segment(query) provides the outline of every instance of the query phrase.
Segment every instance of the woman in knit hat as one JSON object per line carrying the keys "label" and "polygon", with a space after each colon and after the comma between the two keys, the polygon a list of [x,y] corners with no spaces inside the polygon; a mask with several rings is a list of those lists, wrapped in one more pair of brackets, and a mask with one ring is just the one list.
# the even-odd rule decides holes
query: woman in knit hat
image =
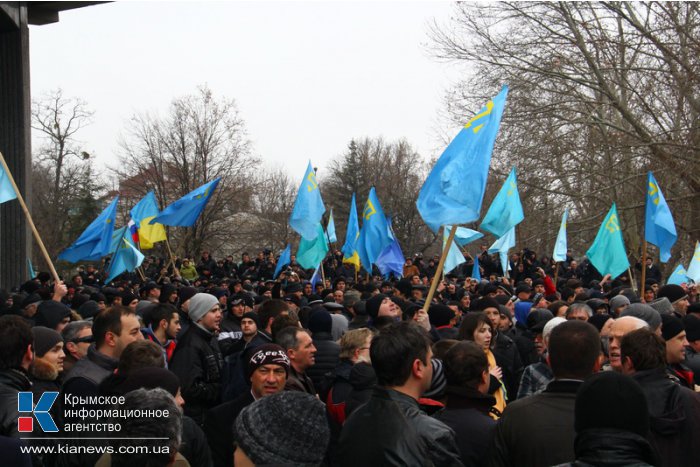
{"label": "woman in knit hat", "polygon": [[[484,312],[471,312],[464,316],[459,332],[460,339],[476,342],[485,351],[489,364],[489,371],[491,375],[491,380],[488,393],[495,397],[496,401],[494,408],[500,415],[506,407],[506,398],[505,387],[502,381],[502,372],[501,368],[497,366],[495,357],[491,351],[490,347],[493,331],[491,322]],[[492,412],[492,418],[499,418]]]}
{"label": "woman in knit hat", "polygon": [[52,329],[40,326],[32,328],[34,339],[35,358],[30,370],[30,377],[35,402],[46,391],[60,391],[61,385],[60,377],[63,370],[63,363],[65,356],[63,349],[63,340],[60,334]]}

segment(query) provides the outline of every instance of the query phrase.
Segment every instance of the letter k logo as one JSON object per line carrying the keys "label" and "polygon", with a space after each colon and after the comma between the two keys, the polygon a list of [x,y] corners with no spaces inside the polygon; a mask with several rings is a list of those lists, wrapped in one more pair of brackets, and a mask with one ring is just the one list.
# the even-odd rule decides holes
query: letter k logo
{"label": "letter k logo", "polygon": [[[18,412],[23,413],[33,413],[43,432],[58,432],[58,429],[49,412],[58,396],[59,392],[54,392],[46,391],[40,398],[35,407],[33,403],[33,392],[18,392]],[[18,432],[33,432],[33,419],[30,415],[29,417],[18,417]]]}

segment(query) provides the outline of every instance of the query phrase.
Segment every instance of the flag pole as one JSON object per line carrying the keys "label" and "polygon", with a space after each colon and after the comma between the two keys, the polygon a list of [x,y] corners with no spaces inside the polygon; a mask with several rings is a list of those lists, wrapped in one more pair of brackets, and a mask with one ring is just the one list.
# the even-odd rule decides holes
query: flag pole
{"label": "flag pole", "polygon": [[17,196],[19,202],[26,217],[28,223],[31,229],[35,239],[49,268],[54,280],[56,284],[60,283],[60,279],[47,251],[37,229],[34,224],[30,213],[21,193],[17,186],[12,174],[10,171],[3,154],[0,151],[0,161]]}
{"label": "flag pole", "polygon": [[[453,240],[455,236],[457,230],[457,226],[452,226],[448,239],[446,243],[443,247],[443,251],[440,259],[434,276],[431,285],[428,295],[426,298],[423,308],[423,311],[427,312],[431,302],[436,290],[438,281],[443,269],[447,254],[451,246]],[[444,226],[443,228],[443,236],[444,234]]]}
{"label": "flag pole", "polygon": [[641,288],[640,297],[643,302],[644,300],[645,287],[646,271],[647,247],[647,242],[645,239],[643,243],[642,257],[642,261],[641,268],[642,266],[641,279]]}
{"label": "flag pole", "polygon": [[166,235],[165,243],[166,241],[166,246],[170,257],[170,261],[173,269],[173,274],[179,275],[179,273],[175,265],[173,254],[171,248],[169,244],[169,241]]}
{"label": "flag pole", "polygon": [[638,289],[637,289],[635,281],[631,271],[631,267],[628,267],[628,272],[632,288],[633,288],[633,291],[637,292]]}

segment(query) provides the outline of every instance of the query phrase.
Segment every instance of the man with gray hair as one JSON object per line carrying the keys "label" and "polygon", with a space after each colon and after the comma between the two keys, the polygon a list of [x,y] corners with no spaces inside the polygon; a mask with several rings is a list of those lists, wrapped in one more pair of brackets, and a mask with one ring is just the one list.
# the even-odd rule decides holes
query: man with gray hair
{"label": "man with gray hair", "polygon": [[[132,417],[115,419],[115,423],[119,423],[121,427],[119,439],[111,440],[115,450],[113,454],[104,454],[94,466],[99,467],[131,467],[135,466],[164,467],[172,465],[184,465],[188,462],[178,451],[180,446],[183,421],[183,415],[172,395],[162,388],[148,389],[141,388],[130,392],[124,396],[125,400],[123,405],[119,406],[120,411],[139,410],[159,411],[164,416],[158,417]],[[120,454],[120,450],[128,452]],[[153,438],[156,434],[158,439]]]}
{"label": "man with gray hair", "polygon": [[565,315],[566,320],[576,320],[587,321],[593,314],[593,310],[586,303],[578,302],[574,302],[568,309]]}
{"label": "man with gray hair", "polygon": [[92,325],[91,321],[82,320],[72,322],[66,325],[62,331],[61,335],[64,341],[64,350],[65,356],[63,368],[64,368],[64,374],[68,373],[78,361],[86,357],[90,343],[93,342],[92,331]]}

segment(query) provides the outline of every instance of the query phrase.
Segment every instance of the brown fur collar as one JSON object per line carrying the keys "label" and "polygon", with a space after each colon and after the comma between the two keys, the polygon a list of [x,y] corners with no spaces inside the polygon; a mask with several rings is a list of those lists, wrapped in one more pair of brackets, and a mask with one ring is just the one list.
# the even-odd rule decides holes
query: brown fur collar
{"label": "brown fur collar", "polygon": [[42,357],[36,357],[30,369],[30,374],[34,377],[40,380],[55,381],[58,377],[59,372],[55,366],[51,363]]}

